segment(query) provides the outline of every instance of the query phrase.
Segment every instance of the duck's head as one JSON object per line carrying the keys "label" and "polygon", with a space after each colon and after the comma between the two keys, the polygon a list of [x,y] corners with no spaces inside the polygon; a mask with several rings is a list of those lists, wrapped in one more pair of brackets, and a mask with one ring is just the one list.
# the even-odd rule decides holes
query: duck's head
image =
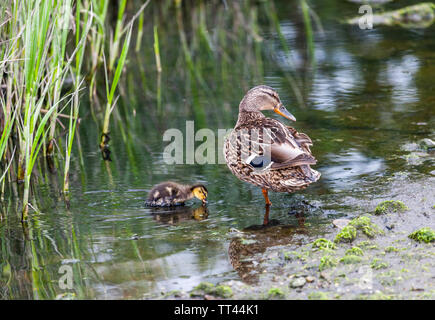
{"label": "duck's head", "polygon": [[207,201],[208,192],[205,186],[201,184],[198,184],[191,187],[191,191],[195,197],[202,201],[204,205],[205,204],[207,203]]}
{"label": "duck's head", "polygon": [[272,88],[264,85],[260,85],[253,88],[248,91],[242,100],[239,107],[239,112],[260,112],[264,110],[272,110],[276,113],[292,121],[296,121],[296,118],[285,108],[280,99],[276,91]]}

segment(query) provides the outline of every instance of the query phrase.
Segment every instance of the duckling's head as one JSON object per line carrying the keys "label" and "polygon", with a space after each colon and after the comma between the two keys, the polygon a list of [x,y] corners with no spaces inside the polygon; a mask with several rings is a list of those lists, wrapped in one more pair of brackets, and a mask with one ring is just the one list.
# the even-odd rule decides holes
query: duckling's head
{"label": "duckling's head", "polygon": [[201,184],[198,184],[191,187],[191,191],[195,197],[202,201],[204,205],[207,201],[208,192],[205,186]]}
{"label": "duckling's head", "polygon": [[260,112],[264,110],[272,110],[276,113],[292,121],[296,121],[296,119],[283,105],[276,91],[272,88],[268,86],[264,85],[260,85],[253,88],[248,91],[242,100],[239,106],[239,112]]}

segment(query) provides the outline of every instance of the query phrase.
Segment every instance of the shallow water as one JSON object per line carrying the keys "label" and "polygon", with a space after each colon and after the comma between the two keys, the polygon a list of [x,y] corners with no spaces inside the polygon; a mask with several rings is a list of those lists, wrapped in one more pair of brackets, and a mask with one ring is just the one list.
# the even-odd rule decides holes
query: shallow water
{"label": "shallow water", "polygon": [[[0,299],[48,299],[58,297],[113,299],[145,298],[173,290],[189,290],[202,281],[215,282],[241,278],[230,263],[229,252],[232,228],[240,230],[262,225],[265,204],[260,189],[238,181],[223,164],[166,165],[161,154],[165,146],[162,136],[166,129],[179,128],[184,134],[187,120],[195,120],[195,130],[208,127],[213,131],[232,128],[236,122],[239,101],[249,87],[262,83],[275,87],[286,107],[299,119],[292,125],[299,131],[307,133],[315,142],[312,150],[319,163],[314,167],[323,174],[321,180],[297,194],[271,194],[271,220],[281,226],[277,241],[291,241],[292,228],[299,226],[300,218],[304,214],[306,234],[316,236],[335,218],[353,214],[353,208],[366,206],[365,199],[378,197],[385,179],[404,173],[411,179],[435,175],[433,155],[411,144],[425,138],[434,138],[435,93],[434,86],[435,62],[435,26],[419,30],[408,30],[395,27],[382,27],[366,30],[340,24],[339,19],[358,15],[358,4],[331,1],[310,1],[322,24],[323,33],[314,26],[314,61],[310,60],[301,14],[292,3],[275,1],[279,24],[291,55],[286,54],[276,30],[270,27],[259,6],[260,59],[254,52],[246,52],[246,60],[228,60],[224,75],[222,64],[216,65],[211,57],[202,60],[201,70],[206,86],[196,83],[184,64],[177,31],[169,20],[162,27],[166,36],[161,41],[163,72],[160,80],[149,66],[153,61],[152,38],[145,35],[140,53],[132,51],[112,128],[110,146],[112,161],[103,161],[97,146],[98,132],[84,96],[79,137],[81,154],[76,146],[72,166],[70,208],[66,206],[56,187],[57,177],[50,178],[52,182],[37,187],[40,196],[36,202],[42,213],[32,215],[28,228],[23,230],[11,203],[5,205],[9,218],[0,222]],[[143,201],[153,185],[166,179],[188,183],[203,182],[209,190],[209,202],[205,213],[198,202],[192,200],[188,206],[175,210],[145,208]],[[61,289],[58,283],[61,265],[72,266],[74,278],[72,289]],[[289,74],[298,76],[303,104],[299,102],[289,83]],[[394,9],[412,1],[395,1]],[[217,8],[206,5],[207,15]],[[210,35],[217,30],[209,26]],[[193,35],[187,30],[188,40]]]}

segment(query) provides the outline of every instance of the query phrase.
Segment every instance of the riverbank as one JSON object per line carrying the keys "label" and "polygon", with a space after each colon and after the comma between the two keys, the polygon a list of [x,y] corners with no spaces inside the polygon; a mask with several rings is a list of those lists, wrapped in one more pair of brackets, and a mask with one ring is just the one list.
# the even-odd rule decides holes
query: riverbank
{"label": "riverbank", "polygon": [[[284,228],[279,225],[235,232],[229,246],[229,258],[242,281],[225,281],[216,285],[202,283],[190,292],[174,292],[164,295],[165,298],[217,299],[221,298],[238,299],[435,299],[434,277],[435,265],[434,235],[429,232],[426,238],[408,237],[414,232],[423,228],[435,229],[435,207],[433,201],[435,197],[435,176],[429,176],[414,181],[407,175],[397,174],[387,182],[383,192],[370,201],[353,200],[356,204],[354,214],[333,221],[330,225],[325,225],[322,237],[311,235],[303,224],[295,228]],[[282,239],[282,243],[259,249],[273,242],[273,237]],[[287,231],[288,244],[282,236]]]}

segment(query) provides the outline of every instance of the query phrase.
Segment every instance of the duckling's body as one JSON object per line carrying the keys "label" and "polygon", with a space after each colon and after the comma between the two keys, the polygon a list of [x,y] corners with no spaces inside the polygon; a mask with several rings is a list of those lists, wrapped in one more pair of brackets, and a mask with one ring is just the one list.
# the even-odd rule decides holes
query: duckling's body
{"label": "duckling's body", "polygon": [[263,194],[267,205],[271,204],[268,197],[268,190],[279,192],[293,192],[304,188],[319,179],[320,173],[310,167],[317,162],[311,153],[310,148],[312,141],[306,134],[298,132],[294,129],[274,119],[265,117],[260,111],[265,110],[272,110],[290,120],[296,120],[283,106],[277,94],[270,86],[257,86],[249,91],[240,103],[238,120],[234,129],[224,143],[224,154],[227,165],[232,173],[240,179],[262,188]]}
{"label": "duckling's body", "polygon": [[171,181],[167,181],[159,184],[153,187],[149,193],[146,202],[146,206],[155,206],[159,207],[184,205],[185,202],[195,197],[199,199],[204,203],[206,203],[207,193],[207,189],[202,184],[197,184],[192,186],[179,184]]}

